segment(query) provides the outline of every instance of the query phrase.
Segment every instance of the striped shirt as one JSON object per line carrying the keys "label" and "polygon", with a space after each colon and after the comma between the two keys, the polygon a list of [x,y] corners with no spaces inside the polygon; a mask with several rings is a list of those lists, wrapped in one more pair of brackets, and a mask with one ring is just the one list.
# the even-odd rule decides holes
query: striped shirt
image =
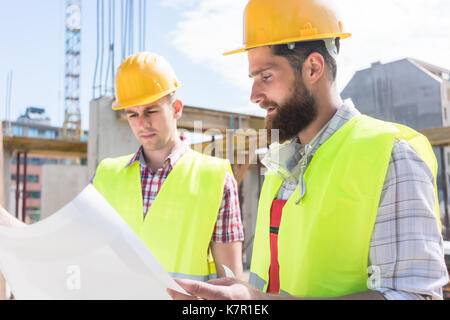
{"label": "striped shirt", "polygon": [[[223,195],[217,219],[211,241],[218,243],[228,243],[236,241],[243,241],[244,237],[239,201],[237,185],[235,178],[231,174],[227,172],[225,178]],[[140,163],[140,168],[144,216],[146,215],[167,177],[179,159],[183,156],[185,152],[189,150],[189,146],[182,137],[182,142],[176,145],[166,159],[161,167],[155,171],[148,167],[145,160],[142,145],[127,164],[127,168],[136,161]]]}
{"label": "striped shirt", "polygon": [[[377,278],[374,285],[371,289],[379,291],[387,299],[442,299],[442,287],[447,284],[449,280],[443,253],[443,241],[434,210],[435,200],[433,175],[428,167],[405,140],[395,140],[393,147],[391,157],[381,194],[379,206],[371,240],[368,261],[369,268]],[[304,173],[316,150],[341,127],[352,118],[360,114],[351,101],[346,100],[329,122],[316,136],[311,142],[307,149],[305,170],[299,170]],[[298,165],[305,156],[305,148],[300,143],[298,139],[294,139],[287,147],[295,150],[289,159],[282,159],[278,165],[284,166],[284,171],[295,172]],[[278,194],[278,200],[287,200],[295,190],[298,183],[285,180]]]}

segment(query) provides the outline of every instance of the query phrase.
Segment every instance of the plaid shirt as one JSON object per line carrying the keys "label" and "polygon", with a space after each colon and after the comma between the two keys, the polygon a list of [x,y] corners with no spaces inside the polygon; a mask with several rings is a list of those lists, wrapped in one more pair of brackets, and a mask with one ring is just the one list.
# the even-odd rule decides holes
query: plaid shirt
{"label": "plaid shirt", "polygon": [[[387,299],[422,299],[427,298],[442,299],[442,287],[448,283],[448,277],[443,252],[443,241],[434,210],[435,199],[434,192],[434,178],[428,167],[405,140],[396,140],[393,147],[389,165],[381,193],[379,206],[371,240],[368,261],[368,266],[379,271],[379,284],[372,289],[379,291]],[[351,101],[347,99],[326,126],[322,129],[312,141],[307,156],[307,164],[309,164],[316,150],[350,119],[360,114]],[[292,152],[292,158],[284,166],[292,172],[305,155],[305,149],[300,144],[297,138],[291,142],[291,147],[297,149]],[[297,187],[296,183],[285,181],[280,189],[277,200],[288,200]]]}
{"label": "plaid shirt", "polygon": [[[224,189],[223,196],[211,241],[219,243],[228,243],[236,241],[243,241],[244,237],[236,180],[231,174],[227,172],[225,178]],[[185,152],[189,150],[189,146],[182,137],[182,142],[176,145],[164,162],[162,167],[154,171],[147,166],[144,158],[143,147],[141,146],[128,163],[127,168],[136,161],[139,161],[140,167],[144,215],[147,213],[168,175],[179,159],[183,156]]]}

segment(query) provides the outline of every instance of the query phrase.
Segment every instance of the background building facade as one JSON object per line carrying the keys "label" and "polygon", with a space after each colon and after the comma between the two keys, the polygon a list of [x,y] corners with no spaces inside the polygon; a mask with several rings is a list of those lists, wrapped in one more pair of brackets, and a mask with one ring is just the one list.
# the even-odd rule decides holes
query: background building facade
{"label": "background building facade", "polygon": [[[53,155],[41,154],[27,154],[26,171],[26,186],[25,190],[26,204],[26,216],[25,220],[29,222],[35,222],[41,219],[42,208],[41,204],[43,183],[43,167],[46,165],[62,165],[66,166],[75,165],[86,165],[88,161],[73,157],[62,157]],[[50,125],[50,119],[46,114],[44,108],[31,106],[27,108],[24,114],[18,117],[16,121],[2,121],[3,136],[8,137],[22,137],[54,140],[63,138],[63,129],[58,127],[54,127]],[[18,153],[12,154],[10,163],[11,173],[9,177],[5,175],[4,180],[9,179],[9,186],[8,209],[11,213],[22,212],[24,173],[24,159],[23,152],[18,158]],[[84,132],[82,141],[86,141],[88,132]],[[16,180],[19,175],[19,181]]]}
{"label": "background building facade", "polygon": [[[377,62],[373,63],[370,68],[358,71],[355,74],[341,93],[342,99],[351,98],[358,110],[362,113],[382,120],[394,122],[406,125],[418,131],[425,129],[450,126],[450,71],[412,58],[404,59],[384,64]],[[438,162],[438,173],[437,182],[442,219],[445,208],[444,203],[444,183],[448,189],[450,177],[449,171],[450,165],[450,148],[433,148]],[[441,157],[441,150],[444,150],[444,158]]]}

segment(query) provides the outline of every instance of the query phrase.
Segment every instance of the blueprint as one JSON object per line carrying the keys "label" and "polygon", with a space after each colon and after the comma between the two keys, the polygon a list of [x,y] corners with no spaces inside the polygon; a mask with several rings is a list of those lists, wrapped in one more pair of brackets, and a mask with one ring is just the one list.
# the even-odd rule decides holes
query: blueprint
{"label": "blueprint", "polygon": [[4,275],[16,299],[159,299],[171,299],[165,290],[168,288],[185,293],[173,280],[135,233],[92,185],[88,185],[77,197],[60,210],[46,219],[31,225],[16,228],[0,227],[0,269]]}

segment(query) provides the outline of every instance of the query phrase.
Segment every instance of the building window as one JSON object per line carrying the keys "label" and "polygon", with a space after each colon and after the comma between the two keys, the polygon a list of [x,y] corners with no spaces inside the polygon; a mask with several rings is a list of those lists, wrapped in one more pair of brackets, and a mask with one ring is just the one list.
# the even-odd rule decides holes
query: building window
{"label": "building window", "polygon": [[39,135],[39,130],[35,128],[28,128],[27,132],[27,136],[30,137],[37,138]]}
{"label": "building window", "polygon": [[48,158],[46,159],[45,160],[45,164],[58,164],[58,159]]}
{"label": "building window", "polygon": [[56,137],[56,132],[53,130],[46,130],[45,133],[45,138],[50,139],[55,139]]}
{"label": "building window", "polygon": [[27,198],[36,199],[40,199],[41,195],[41,192],[39,191],[28,191],[27,194]]}
{"label": "building window", "polygon": [[[27,158],[27,165],[36,166],[41,166],[45,164],[70,164],[74,163],[74,160],[68,159],[69,160],[64,159],[52,158],[46,158],[31,157]],[[11,162],[14,166],[17,162],[17,158],[15,156],[11,161],[13,162]],[[23,157],[21,157],[20,160],[20,164],[23,164]]]}
{"label": "building window", "polygon": [[81,139],[82,142],[86,142],[88,139],[88,133],[89,132],[85,131],[84,132]]}
{"label": "building window", "polygon": [[45,162],[45,158],[40,158],[34,157],[29,159],[29,164],[31,165],[38,166],[42,166]]}
{"label": "building window", "polygon": [[[27,175],[27,183],[39,183],[39,176],[37,175]],[[11,180],[14,181],[16,181],[16,174],[12,174],[11,176]],[[20,174],[20,182],[23,182],[23,174]]]}
{"label": "building window", "polygon": [[444,119],[447,120],[447,109],[448,108],[444,107]]}
{"label": "building window", "polygon": [[12,132],[13,136],[23,136],[24,132],[24,128],[22,126],[12,125]]}

